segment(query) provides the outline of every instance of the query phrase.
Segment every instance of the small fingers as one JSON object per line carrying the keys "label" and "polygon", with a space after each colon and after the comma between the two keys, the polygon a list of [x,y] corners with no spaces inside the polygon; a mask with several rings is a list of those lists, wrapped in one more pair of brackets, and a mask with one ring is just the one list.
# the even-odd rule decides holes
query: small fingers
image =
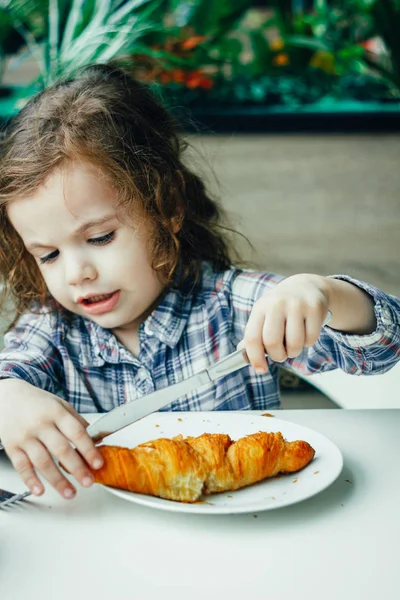
{"label": "small fingers", "polygon": [[257,374],[262,374],[268,370],[263,342],[262,333],[265,316],[261,311],[257,310],[256,305],[251,313],[245,329],[244,341],[244,345],[249,359]]}
{"label": "small fingers", "polygon": [[320,335],[321,331],[321,319],[319,315],[314,313],[312,313],[307,316],[305,323],[306,334],[305,339],[305,344],[304,342],[305,347],[310,347],[314,345],[317,341]]}
{"label": "small fingers", "polygon": [[285,331],[285,344],[287,356],[289,358],[293,358],[299,355],[302,351],[304,346],[306,334],[305,333],[305,322],[301,313],[297,314],[292,312],[287,315]]}
{"label": "small fingers", "polygon": [[262,337],[263,337],[263,344],[266,352],[271,359],[276,362],[284,362],[287,358],[287,354],[285,346],[285,333],[286,319],[283,312],[278,312],[269,314],[269,318],[265,320]]}
{"label": "small fingers", "polygon": [[32,439],[27,441],[24,447],[25,452],[29,458],[34,468],[43,475],[52,486],[65,498],[70,499],[74,497],[76,493],[75,489],[72,485],[61,472],[56,465],[52,457],[47,449],[38,439]]}
{"label": "small fingers", "polygon": [[57,458],[63,468],[77,480],[82,486],[87,487],[91,486],[94,481],[93,476],[83,459],[59,430],[55,428],[51,428],[44,431],[39,437],[41,441],[53,456]]}
{"label": "small fingers", "polygon": [[84,425],[80,422],[72,415],[68,413],[64,413],[63,417],[57,423],[58,428],[65,437],[73,443],[80,455],[81,455],[88,465],[95,469],[100,469],[103,465],[103,457],[85,429]]}
{"label": "small fingers", "polygon": [[17,448],[7,452],[8,455],[15,469],[28,488],[34,495],[39,496],[43,494],[44,488],[34,469],[33,465],[26,453],[21,448]]}

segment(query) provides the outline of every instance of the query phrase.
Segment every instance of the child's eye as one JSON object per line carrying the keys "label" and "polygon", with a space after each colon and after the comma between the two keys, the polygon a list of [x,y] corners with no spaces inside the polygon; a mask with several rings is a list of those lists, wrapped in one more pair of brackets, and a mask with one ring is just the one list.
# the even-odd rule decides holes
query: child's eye
{"label": "child's eye", "polygon": [[111,232],[107,234],[99,237],[93,238],[87,240],[89,244],[96,245],[104,245],[108,243],[113,240],[115,236],[115,232]]}
{"label": "child's eye", "polygon": [[49,262],[53,262],[56,259],[59,254],[59,252],[60,251],[56,250],[39,259],[41,265],[42,264]]}

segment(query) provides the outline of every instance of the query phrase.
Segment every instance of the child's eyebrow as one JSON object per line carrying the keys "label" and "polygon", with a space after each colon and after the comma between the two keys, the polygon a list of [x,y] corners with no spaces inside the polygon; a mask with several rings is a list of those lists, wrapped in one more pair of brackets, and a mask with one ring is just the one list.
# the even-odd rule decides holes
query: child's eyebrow
{"label": "child's eyebrow", "polygon": [[103,224],[113,219],[117,215],[113,214],[109,214],[101,218],[83,223],[80,227],[75,230],[74,235],[78,235],[83,233],[92,227],[95,226]]}
{"label": "child's eyebrow", "polygon": [[[98,226],[110,221],[117,216],[113,213],[100,218],[95,220],[89,221],[80,225],[73,233],[74,236],[78,236],[94,226]],[[39,242],[33,242],[26,245],[27,249],[31,251],[38,248],[44,248],[48,247],[47,245]]]}

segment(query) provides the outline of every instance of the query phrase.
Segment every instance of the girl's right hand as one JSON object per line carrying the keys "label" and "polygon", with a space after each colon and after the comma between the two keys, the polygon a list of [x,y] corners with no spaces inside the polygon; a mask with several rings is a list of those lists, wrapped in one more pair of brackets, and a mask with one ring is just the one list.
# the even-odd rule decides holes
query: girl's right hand
{"label": "girl's right hand", "polygon": [[35,387],[28,383],[17,379],[0,380],[0,439],[14,467],[32,493],[39,496],[44,493],[44,488],[36,473],[40,472],[55,489],[65,498],[71,499],[76,494],[76,490],[56,464],[53,457],[84,487],[90,487],[94,480],[88,465],[97,470],[103,465],[103,459],[86,430],[87,422],[66,402],[54,395]]}

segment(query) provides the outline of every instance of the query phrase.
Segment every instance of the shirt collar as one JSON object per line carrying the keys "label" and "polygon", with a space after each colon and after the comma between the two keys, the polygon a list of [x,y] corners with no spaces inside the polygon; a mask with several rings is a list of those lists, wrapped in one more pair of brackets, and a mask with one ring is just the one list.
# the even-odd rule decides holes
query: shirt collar
{"label": "shirt collar", "polygon": [[120,350],[120,345],[114,334],[109,330],[101,327],[92,321],[85,319],[83,319],[89,338],[89,344],[83,343],[81,347],[81,359],[84,365],[89,366],[101,366],[106,362],[113,363],[117,363],[121,361]]}
{"label": "shirt collar", "polygon": [[189,293],[185,293],[176,289],[170,289],[156,308],[142,324],[141,329],[147,335],[154,335],[162,342],[172,348],[177,344],[182,335],[188,320],[191,310],[193,299],[193,295]]}

